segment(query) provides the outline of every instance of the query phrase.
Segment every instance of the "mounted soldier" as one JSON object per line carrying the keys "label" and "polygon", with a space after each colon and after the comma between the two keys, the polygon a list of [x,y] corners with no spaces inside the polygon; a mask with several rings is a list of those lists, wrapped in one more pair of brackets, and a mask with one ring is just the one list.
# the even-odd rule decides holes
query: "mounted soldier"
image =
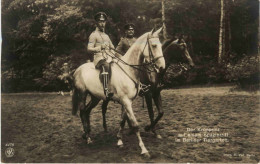
{"label": "mounted soldier", "polygon": [[[116,48],[116,52],[119,52],[115,54],[117,55],[115,56],[119,57],[124,56],[128,49],[133,45],[136,40],[136,38],[134,36],[135,31],[134,30],[134,26],[135,28],[134,24],[130,23],[129,23],[124,26],[125,34],[125,36],[121,38],[119,43],[118,44]],[[130,128],[131,128],[131,124],[129,119],[127,116],[127,121]],[[107,106],[107,105],[109,101],[107,101],[103,103],[103,106]]]}
{"label": "mounted soldier", "polygon": [[116,54],[111,50],[115,48],[114,47],[109,37],[105,32],[105,27],[107,19],[107,15],[103,12],[98,12],[94,17],[94,18],[96,22],[96,28],[94,32],[92,32],[89,38],[88,48],[88,52],[94,54],[94,59],[93,63],[94,63],[96,69],[100,69],[101,73],[101,79],[104,89],[104,93],[105,95],[109,100],[113,95],[112,91],[111,93],[110,91],[108,83],[109,83],[109,64],[112,60],[111,56],[115,56],[112,54]]}
{"label": "mounted soldier", "polygon": [[134,28],[135,28],[134,24],[130,23],[124,26],[125,32],[125,37],[122,37],[116,49],[118,53],[119,52],[122,55],[124,55],[127,51],[133,44],[136,40],[136,38],[134,36],[134,31],[135,33]]}

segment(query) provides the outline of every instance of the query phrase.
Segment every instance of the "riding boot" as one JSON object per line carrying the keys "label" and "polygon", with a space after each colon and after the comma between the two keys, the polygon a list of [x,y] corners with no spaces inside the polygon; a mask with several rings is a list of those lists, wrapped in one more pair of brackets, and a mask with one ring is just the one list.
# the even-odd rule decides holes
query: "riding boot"
{"label": "riding boot", "polygon": [[104,90],[104,93],[107,99],[113,98],[111,97],[114,95],[111,91],[110,93],[108,84],[109,80],[109,74],[103,67],[103,72],[101,73],[103,86]]}

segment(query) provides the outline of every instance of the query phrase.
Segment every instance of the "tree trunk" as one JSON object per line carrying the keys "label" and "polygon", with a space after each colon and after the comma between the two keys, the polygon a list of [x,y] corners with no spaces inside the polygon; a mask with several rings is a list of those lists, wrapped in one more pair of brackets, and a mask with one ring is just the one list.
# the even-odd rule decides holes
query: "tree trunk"
{"label": "tree trunk", "polygon": [[165,22],[165,8],[164,3],[165,5],[165,0],[163,0],[161,1],[162,5],[162,16],[163,30],[163,38],[166,39],[167,39],[167,34]]}
{"label": "tree trunk", "polygon": [[226,47],[227,45],[226,50],[226,55],[230,55],[232,51],[231,42],[232,37],[231,34],[230,16],[230,14],[232,11],[231,12],[232,8],[232,4],[231,0],[228,0],[225,7],[226,15],[225,14],[226,22]]}
{"label": "tree trunk", "polygon": [[222,62],[225,60],[226,56],[225,57],[226,53],[226,9],[225,11],[226,3],[225,4],[226,0],[222,0],[224,1],[223,4],[223,22],[222,37],[222,52],[221,61],[222,59],[221,63]]}
{"label": "tree trunk", "polygon": [[218,63],[221,64],[223,55],[223,43],[224,45],[223,39],[224,25],[223,27],[224,23],[224,0],[221,0],[221,12],[220,21],[220,25],[219,40],[219,46],[218,59]]}
{"label": "tree trunk", "polygon": [[228,46],[227,51],[230,52],[232,51],[231,42],[232,37],[231,34],[230,18],[230,13],[229,11],[227,17],[227,21],[228,35],[228,45],[227,43]]}
{"label": "tree trunk", "polygon": [[[260,11],[259,13],[259,18],[258,22],[259,20],[258,24],[259,22],[258,31],[258,56],[260,53]],[[259,12],[260,10],[260,0],[259,2]]]}

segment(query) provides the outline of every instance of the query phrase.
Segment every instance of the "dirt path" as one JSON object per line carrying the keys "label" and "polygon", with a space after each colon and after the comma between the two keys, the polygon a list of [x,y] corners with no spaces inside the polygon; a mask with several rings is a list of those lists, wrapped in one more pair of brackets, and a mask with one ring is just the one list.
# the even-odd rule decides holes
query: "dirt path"
{"label": "dirt path", "polygon": [[[2,130],[1,133],[1,150],[2,162],[18,162],[22,163],[35,162],[106,162],[255,162],[259,162],[260,158],[260,123],[259,119],[260,109],[259,93],[255,94],[244,92],[229,92],[230,87],[213,87],[209,88],[201,88],[166,90],[162,91],[163,102],[163,106],[165,113],[157,128],[163,139],[157,139],[149,132],[142,130],[149,121],[147,110],[142,108],[142,100],[139,96],[134,102],[133,107],[140,125],[141,131],[141,135],[146,146],[152,156],[151,159],[146,159],[140,156],[140,150],[138,146],[136,135],[128,135],[128,128],[126,128],[123,140],[126,147],[121,149],[117,148],[116,134],[119,128],[120,114],[120,105],[112,102],[109,105],[107,115],[108,133],[103,132],[102,122],[101,103],[93,110],[91,116],[92,138],[95,142],[91,145],[87,145],[85,141],[81,138],[82,130],[80,118],[71,115],[71,98],[68,94],[64,97],[51,93],[40,93],[2,94],[1,123]],[[11,146],[15,151],[14,156],[7,158],[4,151]],[[200,142],[195,142],[200,138]],[[194,131],[186,131],[194,129]],[[209,132],[210,129],[214,131]]]}

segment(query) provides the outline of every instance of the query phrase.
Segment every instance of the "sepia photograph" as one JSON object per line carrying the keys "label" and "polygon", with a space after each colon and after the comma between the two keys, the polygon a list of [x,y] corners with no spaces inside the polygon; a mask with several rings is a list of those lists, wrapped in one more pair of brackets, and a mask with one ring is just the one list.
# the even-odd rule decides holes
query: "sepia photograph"
{"label": "sepia photograph", "polygon": [[1,163],[260,163],[260,158],[260,13],[260,0],[1,0],[1,135]]}

